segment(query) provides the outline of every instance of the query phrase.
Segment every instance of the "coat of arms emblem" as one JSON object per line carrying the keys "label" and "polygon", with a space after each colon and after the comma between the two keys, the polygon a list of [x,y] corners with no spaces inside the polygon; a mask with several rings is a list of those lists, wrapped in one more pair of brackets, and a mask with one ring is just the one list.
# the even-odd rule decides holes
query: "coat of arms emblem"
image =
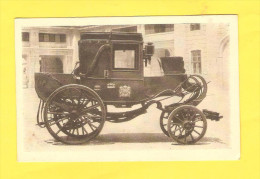
{"label": "coat of arms emblem", "polygon": [[126,85],[122,86],[120,86],[119,89],[119,97],[130,97],[131,93],[131,87]]}

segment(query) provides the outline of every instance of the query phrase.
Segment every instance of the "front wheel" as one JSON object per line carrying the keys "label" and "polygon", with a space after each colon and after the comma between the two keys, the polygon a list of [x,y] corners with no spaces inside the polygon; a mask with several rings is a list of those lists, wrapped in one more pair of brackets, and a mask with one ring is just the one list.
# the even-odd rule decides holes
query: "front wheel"
{"label": "front wheel", "polygon": [[101,131],[104,125],[106,117],[106,112],[105,107],[102,101],[96,92],[89,88],[81,85],[73,84],[69,85],[63,86],[54,91],[49,97],[46,102],[44,110],[44,120],[46,127],[51,135],[57,140],[63,143],[68,144],[81,144],[86,142],[92,139],[98,135]]}
{"label": "front wheel", "polygon": [[183,105],[173,110],[169,116],[168,121],[167,128],[168,133],[170,136],[172,138],[177,142],[181,144],[193,144],[197,142],[205,135],[207,127],[207,122],[205,116],[200,110],[193,106],[189,105]]}
{"label": "front wheel", "polygon": [[160,118],[160,127],[162,131],[166,136],[170,137],[168,133],[167,128],[168,119],[170,112],[166,111],[162,111]]}

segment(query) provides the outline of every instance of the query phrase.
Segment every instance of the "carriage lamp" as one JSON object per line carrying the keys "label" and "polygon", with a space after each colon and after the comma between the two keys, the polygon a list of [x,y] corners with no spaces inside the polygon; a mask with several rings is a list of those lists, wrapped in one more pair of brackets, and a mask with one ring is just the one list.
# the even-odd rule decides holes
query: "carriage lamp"
{"label": "carriage lamp", "polygon": [[151,61],[151,58],[154,53],[154,47],[153,43],[149,42],[148,42],[146,46],[145,44],[144,53],[145,66],[147,66],[147,61],[150,65]]}

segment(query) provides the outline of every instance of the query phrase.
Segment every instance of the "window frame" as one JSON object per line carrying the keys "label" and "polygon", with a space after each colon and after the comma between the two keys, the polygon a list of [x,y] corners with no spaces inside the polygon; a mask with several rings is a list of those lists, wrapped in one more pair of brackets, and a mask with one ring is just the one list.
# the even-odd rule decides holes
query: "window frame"
{"label": "window frame", "polygon": [[[138,58],[140,54],[139,49],[140,44],[134,43],[128,43],[122,42],[124,43],[113,43],[111,50],[111,55],[112,67],[112,71],[138,71],[140,66],[139,63]],[[131,49],[130,50],[134,50],[135,51],[134,68],[115,68],[115,50],[129,50],[130,49],[125,49],[121,48],[116,48],[116,46],[122,47],[122,45],[128,45],[133,46],[133,49]]]}
{"label": "window frame", "polygon": [[[192,73],[195,74],[202,74],[202,64],[201,59],[202,57],[201,53],[202,55],[202,51],[200,50],[192,50],[191,53],[191,59]],[[199,69],[195,69],[194,67],[194,63],[195,65],[198,64],[199,64]],[[195,54],[196,53],[198,54]],[[197,60],[194,60],[195,59]],[[196,72],[197,71],[199,72]]]}
{"label": "window frame", "polygon": [[[22,32],[22,41],[25,42],[30,42],[30,33],[28,32]],[[24,34],[28,34],[28,40],[25,40],[24,35]],[[26,39],[27,39],[27,38],[26,37]]]}
{"label": "window frame", "polygon": [[[40,44],[41,42],[56,43],[66,43],[67,41],[67,34],[50,33],[41,33],[41,31],[38,35]],[[52,41],[51,38],[49,37],[53,36],[54,34],[54,42],[52,38]],[[45,41],[45,36],[49,36],[46,38],[49,39]],[[59,39],[59,41],[56,40]],[[60,38],[57,38],[58,37]]]}
{"label": "window frame", "polygon": [[[145,35],[149,35],[153,34],[164,33],[174,32],[174,24],[145,24],[144,27]],[[150,27],[153,28],[153,32],[149,32],[146,30],[146,26],[147,28],[148,26],[152,26]],[[160,31],[156,32],[156,28],[157,29],[157,31],[160,26],[164,26],[164,31]],[[167,28],[169,28],[172,29],[167,31],[166,32],[167,26],[172,26]]]}
{"label": "window frame", "polygon": [[191,23],[190,26],[190,31],[196,31],[201,29],[200,23]]}
{"label": "window frame", "polygon": [[[117,32],[130,33],[137,33],[138,31],[138,27],[136,26],[128,26],[124,27],[114,28],[113,27],[112,32]],[[134,28],[137,30],[133,31],[125,31],[121,29],[131,29],[129,28]]]}

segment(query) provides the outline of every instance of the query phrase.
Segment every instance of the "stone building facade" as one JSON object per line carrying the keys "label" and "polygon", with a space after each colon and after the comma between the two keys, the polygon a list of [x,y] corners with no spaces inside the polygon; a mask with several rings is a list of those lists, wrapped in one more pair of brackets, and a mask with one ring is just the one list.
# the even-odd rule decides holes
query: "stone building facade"
{"label": "stone building facade", "polygon": [[144,43],[153,42],[155,48],[155,52],[151,64],[144,69],[145,76],[154,76],[163,75],[159,67],[157,58],[167,56],[183,56],[186,72],[187,74],[200,74],[217,86],[224,88],[228,88],[227,80],[228,76],[229,48],[229,24],[161,24],[139,25],[116,25],[69,27],[32,27],[23,29],[23,49],[24,81],[25,87],[34,87],[34,72],[45,71],[51,72],[70,73],[78,59],[78,42],[81,33],[90,31],[95,32],[108,32],[112,31],[127,32],[136,32],[143,33]]}
{"label": "stone building facade", "polygon": [[79,31],[74,28],[55,27],[49,28],[37,28],[32,27],[28,28],[24,28],[22,31],[22,43],[23,47],[22,54],[24,78],[24,87],[34,87],[34,72],[51,72],[66,73],[70,73],[78,57],[77,49],[77,45],[79,38]]}

